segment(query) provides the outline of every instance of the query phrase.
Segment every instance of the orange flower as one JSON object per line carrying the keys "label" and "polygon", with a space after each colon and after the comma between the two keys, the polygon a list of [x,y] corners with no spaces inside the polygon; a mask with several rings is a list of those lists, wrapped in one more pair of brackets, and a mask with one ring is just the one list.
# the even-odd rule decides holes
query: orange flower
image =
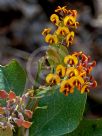
{"label": "orange flower", "polygon": [[49,34],[45,37],[45,41],[50,44],[57,44],[58,43],[58,39],[56,35]]}
{"label": "orange flower", "polygon": [[84,80],[79,74],[78,76],[74,76],[69,79],[71,84],[76,85],[74,86],[78,87],[79,90],[82,84],[83,86],[84,82]]}
{"label": "orange flower", "polygon": [[65,14],[69,11],[66,9],[66,6],[62,7],[58,6],[56,10],[54,11],[59,13],[62,12]]}
{"label": "orange flower", "polygon": [[66,72],[66,76],[68,76],[70,78],[74,76],[78,76],[79,74],[78,70],[77,69],[73,67],[68,67],[70,68],[67,68]]}
{"label": "orange flower", "polygon": [[67,47],[72,44],[74,37],[74,32],[73,31],[69,33],[66,37],[66,39]]}
{"label": "orange flower", "polygon": [[66,64],[73,65],[77,65],[78,64],[78,60],[76,56],[70,55],[66,56],[64,59],[64,63]]}
{"label": "orange flower", "polygon": [[56,68],[56,72],[60,77],[64,77],[65,76],[66,68],[64,66],[60,65],[59,64]]}
{"label": "orange flower", "polygon": [[65,94],[67,97],[69,93],[73,93],[74,91],[74,87],[70,82],[69,80],[63,80],[61,83],[60,88],[60,92]]}
{"label": "orange flower", "polygon": [[77,17],[77,13],[78,15],[77,10],[68,10],[68,13],[70,16]]}
{"label": "orange flower", "polygon": [[52,28],[47,28],[43,30],[42,35],[45,36],[50,33],[51,29]]}
{"label": "orange flower", "polygon": [[69,29],[68,28],[63,26],[64,27],[58,27],[57,31],[56,29],[56,34],[59,35],[65,36],[66,35],[69,33]]}
{"label": "orange flower", "polygon": [[60,83],[60,77],[58,75],[54,74],[48,74],[46,78],[46,82],[51,85],[54,85]]}
{"label": "orange flower", "polygon": [[52,14],[50,18],[51,22],[58,26],[60,22],[59,17],[58,15],[54,14]]}
{"label": "orange flower", "polygon": [[88,83],[85,83],[82,87],[80,91],[82,95],[84,92],[89,92],[90,90],[89,91],[89,86],[90,82],[86,82]]}
{"label": "orange flower", "polygon": [[64,24],[65,26],[69,26],[71,27],[78,28],[76,27],[80,25],[78,24],[80,23],[76,22],[76,17],[72,16],[66,16],[64,19]]}
{"label": "orange flower", "polygon": [[66,16],[64,19],[64,25],[67,26],[73,26],[75,24],[76,20],[73,16]]}

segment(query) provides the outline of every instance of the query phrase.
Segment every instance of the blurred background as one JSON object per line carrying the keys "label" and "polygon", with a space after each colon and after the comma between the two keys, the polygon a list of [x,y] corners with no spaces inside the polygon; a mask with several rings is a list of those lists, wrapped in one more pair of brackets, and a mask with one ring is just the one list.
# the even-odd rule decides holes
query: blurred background
{"label": "blurred background", "polygon": [[0,0],[0,64],[2,65],[7,64],[10,60],[15,58],[22,64],[24,68],[26,68],[26,64],[29,56],[34,50],[42,46],[46,45],[43,38],[41,34],[42,30],[47,27],[53,27],[49,20],[50,15],[52,14],[58,5],[62,6],[66,6],[70,9],[77,9],[79,14],[78,19],[79,23],[80,21],[80,26],[76,32],[76,36],[74,44],[70,49],[70,51],[80,51],[80,50],[84,51],[87,55],[91,55],[93,60],[94,58],[97,62],[97,65],[93,73],[98,83],[98,87],[94,91],[92,90],[88,97],[88,102],[87,106],[89,110],[87,114],[87,116],[95,117],[96,116],[102,116],[102,0],[87,0],[89,1],[83,0]]}

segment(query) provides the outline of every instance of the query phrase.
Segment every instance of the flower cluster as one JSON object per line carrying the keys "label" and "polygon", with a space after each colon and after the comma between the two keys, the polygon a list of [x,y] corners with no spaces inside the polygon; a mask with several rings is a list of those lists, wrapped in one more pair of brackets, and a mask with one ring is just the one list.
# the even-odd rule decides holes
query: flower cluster
{"label": "flower cluster", "polygon": [[11,90],[8,94],[5,90],[0,90],[0,99],[2,100],[6,100],[6,105],[4,106],[0,106],[0,127],[2,128],[6,128],[8,126],[12,129],[14,129],[14,126],[17,125],[19,127],[29,128],[30,127],[32,123],[27,120],[31,118],[32,118],[33,112],[31,110],[27,109],[26,110],[27,102],[31,94],[31,92],[29,92],[25,94],[21,97],[20,96],[16,96],[16,94],[12,91]]}
{"label": "flower cluster", "polygon": [[74,92],[74,88],[77,87],[78,89],[81,93],[81,94],[85,92],[89,92],[89,90],[91,87],[95,87],[97,86],[97,82],[95,80],[92,76],[91,73],[93,68],[96,64],[96,62],[95,61],[91,62],[90,61],[90,56],[87,57],[84,53],[80,52],[76,52],[71,55],[66,56],[64,59],[64,65],[61,65],[61,64],[57,66],[54,73],[50,74],[47,75],[46,80],[47,83],[52,86],[53,85],[60,85],[60,92],[65,94],[66,96],[70,93],[72,93]]}
{"label": "flower cluster", "polygon": [[58,8],[54,11],[58,14],[52,14],[50,18],[51,22],[54,23],[57,28],[55,32],[54,33],[50,33],[51,31],[51,29],[49,28],[44,29],[44,31],[42,33],[43,36],[45,36],[45,40],[48,44],[53,45],[58,45],[56,46],[63,45],[68,47],[70,44],[71,46],[74,38],[74,33],[73,29],[78,28],[76,27],[80,24],[76,21],[77,15],[77,11],[75,10],[67,10],[66,6],[64,7],[62,7],[58,6]]}

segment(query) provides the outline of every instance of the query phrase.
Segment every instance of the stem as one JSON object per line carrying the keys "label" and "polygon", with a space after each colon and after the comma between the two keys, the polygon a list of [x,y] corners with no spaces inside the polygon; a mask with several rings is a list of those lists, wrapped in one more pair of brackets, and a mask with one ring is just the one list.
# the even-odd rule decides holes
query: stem
{"label": "stem", "polygon": [[25,136],[25,128],[21,127],[19,128],[18,129],[17,136]]}
{"label": "stem", "polygon": [[41,70],[41,63],[42,62],[38,61],[38,68],[35,80],[37,83],[39,79],[39,75]]}
{"label": "stem", "polygon": [[38,63],[38,69],[36,77],[36,81],[38,81],[39,77],[40,67],[39,61]]}
{"label": "stem", "polygon": [[21,128],[18,128],[18,136],[22,136],[22,133]]}
{"label": "stem", "polygon": [[38,105],[38,100],[36,100],[34,105],[31,110],[34,112],[36,108]]}
{"label": "stem", "polygon": [[25,134],[24,136],[29,136],[29,129],[26,129]]}

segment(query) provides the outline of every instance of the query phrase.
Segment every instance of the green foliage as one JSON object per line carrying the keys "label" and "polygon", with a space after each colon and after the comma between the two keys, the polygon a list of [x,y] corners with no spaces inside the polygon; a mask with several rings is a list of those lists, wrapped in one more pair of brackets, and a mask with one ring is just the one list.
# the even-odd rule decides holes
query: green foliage
{"label": "green foliage", "polygon": [[48,48],[47,55],[48,60],[50,64],[51,65],[57,66],[55,65],[59,64],[63,64],[64,57],[67,55],[68,55],[68,51],[66,47],[61,45],[59,46],[51,46]]}
{"label": "green foliage", "polygon": [[0,66],[0,89],[5,89],[7,91],[13,90],[17,95],[21,95],[23,92],[25,87],[26,79],[26,75],[24,71],[17,61],[13,60],[11,63],[5,66]]}
{"label": "green foliage", "polygon": [[57,136],[68,133],[72,132],[75,128],[76,129],[79,124],[81,119],[82,119],[83,114],[86,101],[86,94],[82,95],[76,90],[75,89],[75,92],[72,96],[70,93],[68,97],[66,97],[62,94],[59,93],[59,91],[55,91],[57,92],[53,94],[54,95],[44,97],[39,103],[40,107],[41,106],[47,105],[49,107],[45,110],[40,109],[35,112],[33,118],[33,123],[30,129],[30,136]]}
{"label": "green foliage", "polygon": [[93,119],[95,120],[83,120],[80,124],[78,128],[74,131],[71,133],[63,136],[102,136],[102,119],[96,119],[98,120]]}
{"label": "green foliage", "polygon": [[[79,91],[75,90],[74,94],[69,94],[68,98],[67,96],[66,98],[63,94],[59,93],[59,89],[51,91],[54,92],[54,91],[56,92],[51,94],[53,95],[47,95],[41,99],[40,98],[39,105],[39,106],[44,107],[42,106],[47,106],[47,109],[39,109],[35,111],[32,121],[33,123],[30,129],[30,133],[29,136],[80,136],[101,136],[102,132],[102,120],[86,120],[80,121],[82,120],[83,116],[84,108],[85,110],[86,99],[87,95],[85,94],[81,95]],[[12,61],[11,63],[5,66],[0,66],[0,89],[4,89],[8,91],[11,89],[18,95],[22,94],[24,90],[26,81],[26,75],[22,68],[21,67],[16,61]],[[0,136],[11,136],[13,135],[11,130],[12,129],[8,128],[4,130],[2,129],[0,129]]]}

